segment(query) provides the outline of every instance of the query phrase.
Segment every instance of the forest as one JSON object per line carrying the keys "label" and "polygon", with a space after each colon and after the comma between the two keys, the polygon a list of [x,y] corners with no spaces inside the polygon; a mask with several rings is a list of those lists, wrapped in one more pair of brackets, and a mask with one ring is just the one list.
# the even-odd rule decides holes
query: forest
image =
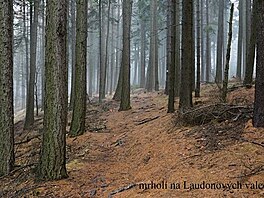
{"label": "forest", "polygon": [[264,197],[264,1],[260,0],[0,0],[0,197],[14,198],[23,197],[106,197],[110,198],[165,197]]}

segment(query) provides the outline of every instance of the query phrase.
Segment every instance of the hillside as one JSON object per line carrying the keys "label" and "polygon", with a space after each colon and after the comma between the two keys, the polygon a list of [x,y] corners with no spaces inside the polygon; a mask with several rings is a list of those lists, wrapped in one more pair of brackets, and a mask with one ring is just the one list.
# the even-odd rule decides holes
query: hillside
{"label": "hillside", "polygon": [[[43,182],[34,180],[34,169],[38,159],[41,137],[42,117],[37,118],[35,125],[30,131],[22,131],[22,120],[16,122],[16,149],[17,167],[9,176],[0,178],[0,197],[91,197],[138,198],[155,197],[159,198],[180,197],[264,197],[264,129],[253,128],[251,119],[234,115],[232,119],[221,121],[213,120],[205,125],[182,125],[178,120],[177,115],[167,114],[167,97],[162,92],[156,93],[145,93],[141,90],[135,90],[132,96],[132,109],[124,112],[118,112],[119,103],[108,99],[100,106],[92,100],[88,105],[86,122],[87,130],[85,134],[76,138],[67,138],[67,169],[70,177],[61,181]],[[242,106],[252,105],[254,89],[238,88],[231,92],[228,99],[228,103]],[[202,97],[194,101],[197,106],[203,106],[214,104],[217,100],[217,88],[213,85],[202,86]],[[194,189],[194,184],[204,186],[210,189]],[[140,189],[139,183],[145,183],[144,189]]]}

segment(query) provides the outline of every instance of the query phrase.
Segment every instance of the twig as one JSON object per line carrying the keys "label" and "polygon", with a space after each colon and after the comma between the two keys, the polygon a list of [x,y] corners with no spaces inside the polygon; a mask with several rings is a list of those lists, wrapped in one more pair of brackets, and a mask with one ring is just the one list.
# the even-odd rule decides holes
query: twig
{"label": "twig", "polygon": [[19,145],[22,144],[27,143],[36,138],[40,139],[39,138],[40,134],[36,135],[30,138],[27,137],[27,139],[23,141],[17,142],[15,142],[15,145]]}
{"label": "twig", "polygon": [[1,176],[0,179],[1,179],[8,176],[13,174],[18,171],[22,169],[36,165],[38,163],[32,163],[30,164],[26,164],[28,165],[21,166],[11,171],[9,174]]}
{"label": "twig", "polygon": [[259,146],[264,147],[264,144],[263,144],[256,142],[248,140],[244,138],[240,138],[242,141],[254,144]]}
{"label": "twig", "polygon": [[136,186],[136,184],[129,184],[128,186],[122,187],[118,189],[111,192],[110,193],[108,196],[108,198],[112,198],[112,196],[118,193],[122,192],[126,190],[128,190]]}
{"label": "twig", "polygon": [[245,87],[244,85],[234,85],[236,86],[228,87],[227,92],[231,92],[237,89]]}
{"label": "twig", "polygon": [[22,169],[36,165],[38,164],[36,163],[30,163],[32,164],[27,164],[23,166],[21,166],[17,168],[10,172],[10,174],[13,174],[18,171]]}
{"label": "twig", "polygon": [[36,189],[42,187],[42,185],[34,185],[36,186],[32,186],[27,188],[23,188],[15,192],[13,196],[10,196],[10,198],[12,198],[23,197],[20,195],[25,195],[25,194],[30,192],[31,191]]}
{"label": "twig", "polygon": [[264,171],[264,166],[262,166],[264,165],[260,166],[254,169],[249,173],[247,174],[241,175],[238,177],[235,178],[239,178],[250,177],[259,173],[263,171]]}
{"label": "twig", "polygon": [[161,116],[156,116],[152,118],[147,118],[142,120],[137,123],[137,125],[141,125],[154,120],[159,118]]}

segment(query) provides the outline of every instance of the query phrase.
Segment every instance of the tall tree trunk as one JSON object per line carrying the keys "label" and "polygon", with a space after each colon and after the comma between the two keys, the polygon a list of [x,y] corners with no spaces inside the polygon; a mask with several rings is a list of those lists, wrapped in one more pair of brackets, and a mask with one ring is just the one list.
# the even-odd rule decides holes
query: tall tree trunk
{"label": "tall tree trunk", "polygon": [[175,81],[175,67],[176,59],[175,61],[176,55],[175,57],[176,45],[176,27],[177,3],[179,3],[175,0],[168,0],[170,6],[168,6],[169,10],[167,11],[171,12],[170,17],[171,15],[171,20],[170,33],[171,37],[170,42],[170,48],[171,50],[169,51],[171,59],[170,63],[169,61],[169,65],[168,80],[169,78],[168,85],[168,95],[169,93],[168,102],[168,113],[173,113],[175,110],[174,106],[175,88],[174,89]]}
{"label": "tall tree trunk", "polygon": [[121,65],[120,69],[119,74],[117,85],[115,93],[113,97],[113,100],[117,101],[121,100],[122,87],[123,81],[123,74],[122,59],[121,61]]}
{"label": "tall tree trunk", "polygon": [[34,121],[34,87],[35,83],[36,67],[36,58],[37,38],[37,34],[38,18],[39,0],[35,0],[37,1],[34,1],[34,16],[32,21],[32,25],[30,28],[30,73],[28,86],[27,95],[26,115],[25,119],[24,128],[27,129],[33,125]]}
{"label": "tall tree trunk", "polygon": [[[88,82],[89,86],[88,89],[88,93],[89,97],[92,97],[93,91],[93,86],[95,85],[94,81],[96,80],[92,77],[94,77],[95,63],[95,58],[94,53],[95,49],[94,44],[95,46],[94,41],[96,40],[94,32],[89,32],[89,30],[91,29],[87,28],[88,34],[88,47],[89,51],[86,53],[88,53],[87,57],[88,67]],[[93,4],[92,2],[88,2],[88,9],[91,10],[93,9]],[[88,19],[86,20],[89,20],[88,23],[89,25],[90,21],[90,20]],[[89,12],[88,15],[90,14]]]}
{"label": "tall tree trunk", "polygon": [[[117,45],[116,60],[117,58],[116,66],[116,70],[117,72],[115,76],[117,77],[118,76],[117,84],[115,92],[113,98],[113,100],[119,101],[121,100],[121,96],[123,80],[123,73],[122,60],[119,60],[123,58],[122,56],[121,58],[121,53],[123,46],[121,45],[120,38],[119,38],[121,34],[120,28],[120,24],[124,22],[121,21],[120,13],[120,9],[118,6],[118,13],[119,23],[117,25],[117,30],[118,34],[117,39]],[[120,0],[118,2],[119,6],[120,4]],[[121,63],[121,64],[118,63],[122,62]],[[119,72],[119,76],[118,74]],[[124,18],[123,19],[124,21]]]}
{"label": "tall tree trunk", "polygon": [[49,0],[47,3],[46,31],[45,60],[45,73],[46,77],[45,84],[45,93],[43,131],[43,135],[39,166],[38,167],[38,176],[43,179],[61,179],[67,177],[66,166],[66,135],[67,113],[67,52],[66,48],[67,32],[67,0],[63,0],[59,1],[55,0]]}
{"label": "tall tree trunk", "polygon": [[42,14],[42,34],[41,38],[42,42],[41,49],[41,62],[42,66],[40,67],[42,67],[41,78],[41,94],[42,92],[41,97],[42,95],[41,100],[41,106],[42,110],[44,107],[44,97],[45,93],[44,89],[45,75],[44,71],[45,65],[45,0],[42,0],[42,6],[41,10]]}
{"label": "tall tree trunk", "polygon": [[137,46],[137,44],[135,41],[134,46],[135,50],[135,54],[134,57],[135,55],[134,68],[134,72],[133,81],[133,85],[136,85],[137,83],[138,69],[138,52],[139,50]]}
{"label": "tall tree trunk", "polygon": [[176,0],[176,14],[175,18],[176,22],[176,30],[175,43],[176,41],[175,50],[175,57],[175,87],[174,85],[175,91],[174,96],[177,97],[179,97],[180,87],[180,77],[181,57],[181,46],[180,42],[181,40],[180,23],[180,0]]}
{"label": "tall tree trunk", "polygon": [[257,29],[256,40],[257,44],[257,52],[256,73],[256,78],[255,97],[254,108],[253,121],[253,125],[256,127],[264,127],[264,91],[263,87],[264,83],[264,77],[263,79],[264,73],[264,22],[264,14],[263,16],[264,10],[264,1],[258,0],[257,11],[257,21],[256,25]]}
{"label": "tall tree trunk", "polygon": [[14,167],[15,158],[14,151],[14,124],[13,95],[13,40],[13,0],[8,0],[0,3],[0,102],[1,100],[0,107],[0,176],[8,174]]}
{"label": "tall tree trunk", "polygon": [[86,104],[86,98],[87,82],[86,78],[87,70],[86,66],[87,64],[87,0],[77,0],[77,13],[76,36],[76,53],[75,76],[75,81],[74,86],[75,84],[74,100],[72,120],[71,124],[70,133],[71,136],[77,136],[83,134],[85,131],[85,126]]}
{"label": "tall tree trunk", "polygon": [[121,99],[119,111],[123,111],[127,110],[131,108],[130,103],[130,37],[131,25],[132,5],[133,1],[131,0],[123,0],[123,45],[122,58],[121,67],[123,68],[122,81],[122,86]]}
{"label": "tall tree trunk", "polygon": [[243,1],[245,0],[239,0],[239,27],[238,40],[237,57],[237,67],[236,76],[240,81],[242,77],[242,44],[243,38],[242,40],[243,36]]}
{"label": "tall tree trunk", "polygon": [[193,40],[194,42],[193,33],[193,4],[192,0],[183,0],[182,13],[182,49],[183,49],[182,53],[182,57],[181,78],[181,86],[180,93],[179,108],[184,111],[184,109],[191,107],[192,107],[193,103],[192,102],[192,91],[193,87],[192,86],[192,76],[193,58]]}
{"label": "tall tree trunk", "polygon": [[192,80],[191,84],[192,82],[192,91],[195,91],[195,68],[196,70],[195,63],[195,33],[196,35],[195,28],[196,30],[195,21],[196,23],[195,18],[195,0],[192,1],[193,5],[193,15],[192,13],[193,21],[193,41],[191,49],[192,47],[192,53],[191,58],[192,56],[192,62],[191,73],[192,77],[191,82]]}
{"label": "tall tree trunk", "polygon": [[14,72],[15,74],[13,78],[15,79],[14,86],[14,111],[15,113],[20,105],[19,103],[20,101],[20,94],[19,90],[20,86],[19,87],[20,81],[20,72],[19,70],[21,66],[21,61],[22,63],[21,58],[22,60],[21,55],[19,52],[18,57],[17,65],[18,65],[16,69],[14,69]]}
{"label": "tall tree trunk", "polygon": [[204,0],[201,0],[201,13],[200,11],[201,19],[201,81],[204,82],[205,80],[205,47],[204,43],[205,45],[204,28]]}
{"label": "tall tree trunk", "polygon": [[103,50],[102,43],[103,45],[102,35],[103,37],[102,32],[102,0],[99,0],[99,4],[98,2],[99,8],[99,61],[100,59],[99,64],[99,101],[101,104],[103,97],[103,81],[102,83],[103,79],[103,66],[104,68],[103,59],[103,52],[102,48]]}
{"label": "tall tree trunk", "polygon": [[166,74],[165,87],[165,91],[164,93],[168,95],[169,93],[169,68],[171,64],[171,46],[171,41],[172,37],[171,33],[172,27],[171,29],[172,24],[171,7],[172,6],[171,3],[172,3],[171,0],[167,0],[168,5],[167,12],[166,24],[167,26],[167,33],[166,45],[167,49],[166,56]]}
{"label": "tall tree trunk", "polygon": [[155,90],[155,75],[156,63],[155,59],[156,55],[156,45],[157,41],[156,40],[157,34],[156,25],[157,21],[156,20],[157,4],[157,0],[153,0],[150,2],[151,12],[151,26],[150,41],[149,60],[149,62],[147,71],[147,75],[146,88],[148,92],[153,91],[154,88]]}
{"label": "tall tree trunk", "polygon": [[211,41],[209,29],[208,30],[209,24],[209,0],[206,0],[206,24],[207,28],[206,33],[206,74],[205,78],[206,82],[210,82],[211,65]]}
{"label": "tall tree trunk", "polygon": [[248,30],[247,17],[248,19],[247,14],[248,14],[247,11],[247,0],[244,0],[243,3],[243,9],[242,7],[243,13],[243,35],[242,44],[243,48],[242,55],[242,79],[244,78],[246,65],[246,61],[247,57],[246,58],[247,52],[247,45],[248,47],[247,39],[249,28]]}
{"label": "tall tree trunk", "polygon": [[[109,68],[110,66],[110,75],[109,82],[110,80],[109,90],[109,94],[112,95],[113,89],[114,76],[114,72],[115,66],[114,68],[115,62],[115,55],[114,40],[115,42],[114,35],[114,23],[112,20],[111,25],[111,57],[110,55],[111,59],[111,62]],[[111,16],[113,20],[114,17],[114,6],[112,6],[111,11]]]}
{"label": "tall tree trunk", "polygon": [[251,86],[252,82],[254,65],[255,54],[256,42],[256,26],[257,20],[256,16],[257,6],[257,0],[253,0],[252,18],[251,21],[251,30],[249,46],[248,50],[247,59],[246,69],[244,83],[245,86]]}
{"label": "tall tree trunk", "polygon": [[230,54],[231,50],[232,36],[232,25],[233,17],[234,7],[234,3],[232,3],[230,11],[229,28],[228,39],[227,50],[226,57],[226,61],[224,77],[223,86],[222,94],[222,98],[223,102],[226,102],[227,90],[228,85],[229,69]]}
{"label": "tall tree trunk", "polygon": [[[101,103],[104,98],[105,98],[106,84],[106,71],[107,57],[106,52],[107,46],[107,42],[108,42],[105,36],[108,36],[106,35],[105,34],[105,26],[106,26],[109,26],[104,24],[105,22],[105,17],[103,14],[104,9],[103,2],[100,0],[99,1],[99,42],[100,60],[100,71],[99,78],[99,102]],[[107,27],[107,31],[108,31],[108,27]]]}
{"label": "tall tree trunk", "polygon": [[74,91],[75,85],[74,86],[75,80],[75,72],[76,52],[76,3],[75,5],[76,1],[75,0],[71,0],[71,4],[70,8],[71,14],[71,26],[72,24],[71,31],[71,66],[71,85],[70,102],[69,109],[72,110],[74,105],[74,97],[75,89]]}
{"label": "tall tree trunk", "polygon": [[224,34],[223,36],[224,30],[223,31],[224,21],[224,2],[223,0],[219,0],[219,5],[218,22],[218,26],[217,43],[217,56],[216,69],[216,73],[215,82],[218,83],[222,83],[222,77],[223,59],[223,40]]}
{"label": "tall tree trunk", "polygon": [[[155,78],[154,83],[155,83],[154,86],[155,91],[159,91],[159,52],[158,54],[159,50],[159,46],[158,45],[159,41],[159,37],[157,29],[157,17],[155,20],[155,27],[154,25],[155,33],[155,54],[154,61],[155,65],[154,72],[154,80]],[[157,8],[156,9],[157,11]],[[156,16],[156,13],[155,14]]]}
{"label": "tall tree trunk", "polygon": [[117,82],[119,78],[120,62],[120,25],[121,21],[120,12],[120,0],[118,0],[117,13],[117,20],[118,20],[117,24],[117,28],[116,33],[117,31],[116,40],[116,60],[114,76],[114,90],[117,86]]}
{"label": "tall tree trunk", "polygon": [[165,38],[162,45],[161,54],[162,54],[161,57],[162,57],[161,59],[161,63],[160,72],[161,70],[160,74],[161,73],[160,77],[161,85],[164,89],[165,88],[165,84],[166,72],[166,41]]}
{"label": "tall tree trunk", "polygon": [[197,61],[197,65],[196,72],[197,70],[196,78],[196,82],[195,97],[200,97],[200,86],[201,64],[201,31],[200,26],[201,22],[200,17],[200,0],[197,0],[196,3],[196,14],[197,22],[196,26],[197,30],[196,44],[197,50],[196,57]]}
{"label": "tall tree trunk", "polygon": [[22,109],[25,109],[26,105],[26,92],[28,89],[28,66],[29,60],[28,56],[29,52],[28,45],[28,33],[26,17],[26,0],[23,0],[23,36],[25,48],[25,63],[23,71],[23,82],[24,86],[23,88],[22,105]]}
{"label": "tall tree trunk", "polygon": [[140,86],[142,89],[145,85],[145,49],[146,37],[145,24],[146,26],[144,18],[141,18],[140,23],[140,30],[141,28],[140,35],[141,39],[140,40],[141,45],[140,50],[140,69],[141,67],[140,72]]}
{"label": "tall tree trunk", "polygon": [[25,53],[23,48],[19,49],[22,51],[20,51],[22,58],[21,67],[21,103],[20,110],[23,110],[25,107],[26,91],[26,82],[25,67],[25,59],[23,57],[25,57]]}
{"label": "tall tree trunk", "polygon": [[109,59],[109,55],[108,51],[109,47],[109,41],[110,25],[110,16],[111,4],[111,0],[108,1],[107,16],[107,24],[106,35],[105,54],[105,58],[104,67],[103,88],[104,86],[103,91],[103,97],[104,99],[106,94],[108,90],[107,88],[106,90],[106,83],[107,83],[108,86],[109,84],[109,77],[106,82],[106,79],[107,75],[106,73],[108,73],[105,71],[109,70],[108,67]]}

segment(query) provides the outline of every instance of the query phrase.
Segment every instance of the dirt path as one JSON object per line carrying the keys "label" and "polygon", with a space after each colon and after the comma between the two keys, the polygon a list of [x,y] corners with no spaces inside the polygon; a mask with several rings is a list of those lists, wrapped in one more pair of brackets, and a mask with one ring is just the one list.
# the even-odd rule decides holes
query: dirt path
{"label": "dirt path", "polygon": [[[264,189],[253,189],[257,181],[260,186],[264,183],[263,170],[257,170],[263,168],[263,159],[264,149],[260,146],[245,142],[231,141],[222,141],[214,139],[218,145],[215,150],[208,150],[205,143],[206,137],[199,135],[203,132],[203,127],[175,127],[172,115],[166,113],[166,106],[167,100],[164,95],[156,93],[148,94],[142,93],[133,95],[132,102],[132,109],[124,112],[118,112],[118,103],[114,102],[106,103],[103,108],[105,112],[98,112],[98,109],[89,109],[90,113],[87,119],[87,124],[90,131],[77,138],[67,138],[67,144],[68,156],[67,167],[69,174],[69,178],[64,180],[44,183],[35,183],[30,176],[27,186],[36,186],[23,194],[32,197],[67,197],[130,198],[138,198],[204,197],[264,197]],[[140,189],[139,183],[151,184],[152,183],[163,183],[163,189],[151,189],[155,186],[148,185],[150,189]],[[191,189],[191,184],[203,184],[211,189]],[[247,129],[243,126],[236,126],[241,130],[251,135],[252,127]],[[239,189],[233,189],[223,185],[234,183],[233,188],[237,185]],[[259,136],[263,136],[263,131],[254,131]],[[213,183],[217,183],[217,189],[213,189]]]}

